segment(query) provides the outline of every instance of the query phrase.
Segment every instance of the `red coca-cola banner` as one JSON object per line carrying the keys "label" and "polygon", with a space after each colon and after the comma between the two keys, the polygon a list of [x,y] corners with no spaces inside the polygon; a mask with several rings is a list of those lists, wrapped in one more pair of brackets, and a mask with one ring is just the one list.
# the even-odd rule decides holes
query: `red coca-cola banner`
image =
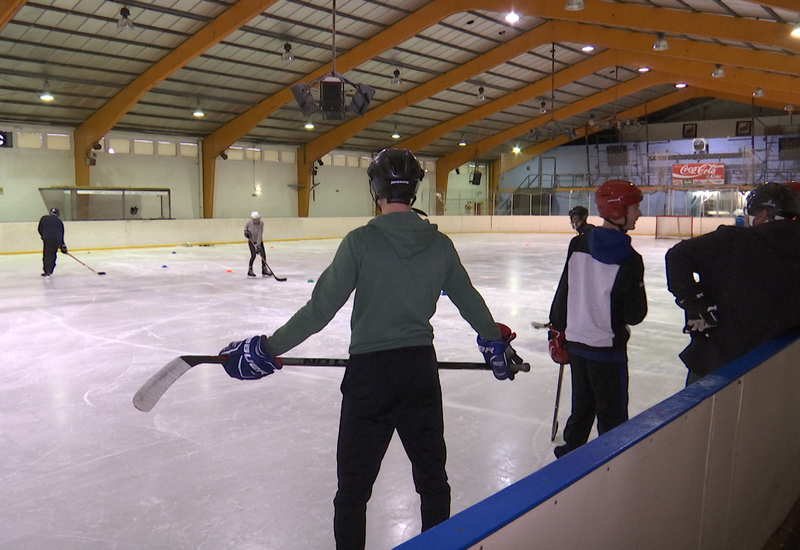
{"label": "red coca-cola banner", "polygon": [[691,184],[696,185],[700,184],[719,185],[724,184],[724,163],[695,163],[691,164],[672,164],[672,181],[674,185],[682,185]]}

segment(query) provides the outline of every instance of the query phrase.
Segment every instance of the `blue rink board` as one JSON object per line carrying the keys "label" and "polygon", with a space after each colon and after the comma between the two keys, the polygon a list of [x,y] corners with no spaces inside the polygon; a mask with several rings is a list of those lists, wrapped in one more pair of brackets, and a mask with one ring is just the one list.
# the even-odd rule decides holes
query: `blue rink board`
{"label": "blue rink board", "polygon": [[452,517],[446,521],[396,547],[395,550],[466,550],[551,498],[571,485],[679,417],[750,371],[794,342],[798,333],[769,341],[690,386],[576,450]]}

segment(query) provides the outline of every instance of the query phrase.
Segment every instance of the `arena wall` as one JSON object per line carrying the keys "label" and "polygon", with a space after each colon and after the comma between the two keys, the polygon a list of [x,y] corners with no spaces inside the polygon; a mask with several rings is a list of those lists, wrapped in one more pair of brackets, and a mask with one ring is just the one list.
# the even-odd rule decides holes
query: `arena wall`
{"label": "arena wall", "polygon": [[[232,218],[228,219],[138,220],[96,221],[65,221],[65,241],[70,251],[165,246],[232,243],[244,241],[243,230],[247,219]],[[538,233],[573,233],[566,216],[430,216],[430,220],[446,233],[500,233],[515,232]],[[261,218],[265,225],[265,241],[278,241],[344,237],[347,232],[368,222],[371,217],[292,218]],[[42,245],[35,222],[0,222],[0,253],[26,253],[41,252]],[[726,218],[696,218],[695,231],[707,233],[723,223],[732,224],[734,220]],[[632,235],[653,236],[655,227],[655,217],[642,217]],[[599,219],[590,218],[590,222],[599,223]]]}
{"label": "arena wall", "polygon": [[785,518],[800,495],[800,431],[800,402],[795,395],[800,384],[800,339],[795,335],[771,341],[568,455],[460,513],[436,527],[398,546],[397,550],[453,550],[606,549],[760,550]]}

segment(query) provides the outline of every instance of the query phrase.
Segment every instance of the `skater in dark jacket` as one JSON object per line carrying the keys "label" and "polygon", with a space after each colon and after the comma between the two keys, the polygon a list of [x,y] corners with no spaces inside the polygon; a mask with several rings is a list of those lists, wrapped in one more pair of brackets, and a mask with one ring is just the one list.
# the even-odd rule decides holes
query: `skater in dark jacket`
{"label": "skater in dark jacket", "polygon": [[627,231],[632,230],[641,214],[639,207],[642,197],[641,191],[629,181],[609,180],[599,187],[595,194],[595,200],[603,225],[573,238],[569,246],[567,260],[550,310],[551,344],[565,348],[571,368],[572,394],[572,411],[564,430],[565,444],[554,448],[554,454],[559,458],[586,443],[596,416],[598,434],[602,434],[628,420],[628,384],[627,343],[630,334],[628,326],[640,323],[647,314],[646,294],[643,281],[644,269],[642,257],[633,249]]}
{"label": "skater in dark jacket", "polygon": [[414,482],[421,499],[422,530],[427,530],[450,517],[450,490],[445,469],[445,448],[441,389],[430,321],[443,290],[478,335],[479,349],[498,380],[513,378],[510,363],[522,362],[508,344],[514,336],[506,326],[504,335],[469,278],[450,239],[410,209],[424,172],[416,158],[406,149],[384,149],[368,167],[369,187],[381,214],[362,227],[351,231],[342,241],[332,262],[319,277],[308,303],[269,337],[257,337],[233,343],[219,353],[230,358],[224,369],[234,378],[259,378],[281,367],[279,357],[325,327],[355,290],[351,320],[350,356],[341,386],[342,401],[337,452],[338,491],[334,500],[334,532],[337,550],[364,550],[366,529],[366,507],[384,455],[396,430],[411,462]]}
{"label": "skater in dark jacket", "polygon": [[800,197],[790,186],[777,183],[764,183],[755,188],[748,197],[746,210],[747,218],[746,227],[722,226],[710,233],[680,242],[666,253],[667,284],[678,305],[685,310],[685,324],[683,332],[691,336],[690,344],[679,355],[688,369],[687,386],[769,340],[800,327],[800,208]]}
{"label": "skater in dark jacket", "polygon": [[573,229],[577,231],[579,235],[593,230],[596,226],[587,222],[589,212],[586,207],[578,205],[569,210],[570,223]]}
{"label": "skater in dark jacket", "polygon": [[49,277],[53,273],[56,263],[56,254],[58,249],[66,255],[68,249],[64,243],[64,227],[63,223],[59,218],[59,211],[57,207],[52,207],[47,215],[43,216],[40,220],[38,226],[38,232],[43,242],[43,277]]}

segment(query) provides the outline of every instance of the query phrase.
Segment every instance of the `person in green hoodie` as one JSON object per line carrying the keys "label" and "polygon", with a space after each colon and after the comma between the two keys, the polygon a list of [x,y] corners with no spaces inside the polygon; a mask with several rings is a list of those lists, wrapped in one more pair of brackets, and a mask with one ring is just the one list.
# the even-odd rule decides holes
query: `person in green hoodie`
{"label": "person in green hoodie", "polygon": [[320,274],[309,301],[269,337],[259,336],[231,344],[219,353],[229,358],[224,367],[230,376],[240,379],[258,379],[281,368],[279,357],[325,327],[355,290],[351,322],[350,356],[341,386],[342,400],[337,449],[338,490],[334,500],[334,533],[337,550],[363,550],[365,542],[366,507],[383,458],[395,429],[411,462],[414,482],[421,499],[422,531],[427,530],[450,517],[450,488],[447,478],[441,389],[430,321],[443,290],[478,335],[478,346],[497,379],[514,379],[509,364],[522,361],[508,344],[515,336],[508,328],[495,322],[481,295],[473,286],[450,239],[427,220],[422,219],[411,207],[424,171],[410,150],[389,148],[380,151],[367,169],[371,194],[382,213],[367,224],[350,232],[342,241],[331,264]]}

